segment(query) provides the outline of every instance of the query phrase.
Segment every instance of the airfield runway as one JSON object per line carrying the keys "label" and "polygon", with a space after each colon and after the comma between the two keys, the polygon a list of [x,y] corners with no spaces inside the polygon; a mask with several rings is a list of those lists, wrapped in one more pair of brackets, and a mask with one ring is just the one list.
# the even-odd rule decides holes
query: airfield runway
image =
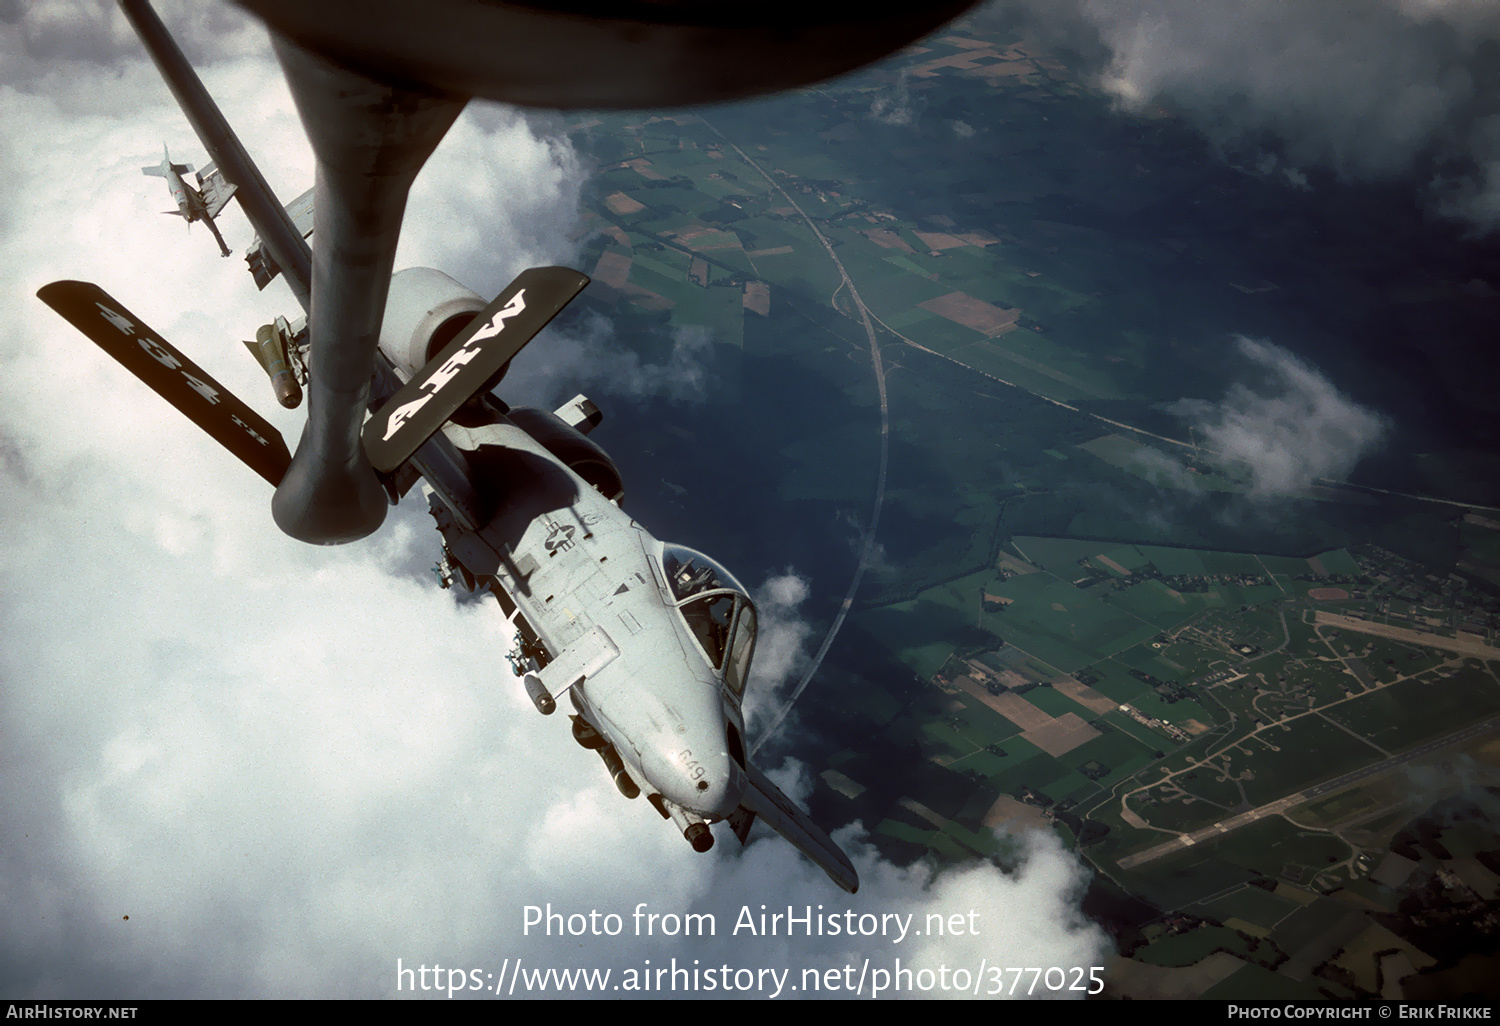
{"label": "airfield runway", "polygon": [[1373,776],[1439,751],[1465,743],[1500,728],[1500,715],[1459,731],[1417,746],[1399,755],[1377,761],[1363,767],[1275,801],[1121,859],[1117,864],[1122,870],[1132,870],[1157,859],[1205,841],[1212,840],[1268,816],[1281,814],[1304,803],[1353,785]]}

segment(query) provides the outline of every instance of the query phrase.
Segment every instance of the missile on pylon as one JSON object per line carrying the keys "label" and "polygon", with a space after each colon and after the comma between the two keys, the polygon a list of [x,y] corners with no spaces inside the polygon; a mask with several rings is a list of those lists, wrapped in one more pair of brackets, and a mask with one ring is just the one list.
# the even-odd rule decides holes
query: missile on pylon
{"label": "missile on pylon", "polygon": [[244,343],[270,378],[273,391],[282,406],[289,409],[297,408],[302,400],[303,392],[291,368],[287,352],[287,330],[284,326],[285,322],[278,319],[277,323],[262,325],[257,330],[255,343]]}

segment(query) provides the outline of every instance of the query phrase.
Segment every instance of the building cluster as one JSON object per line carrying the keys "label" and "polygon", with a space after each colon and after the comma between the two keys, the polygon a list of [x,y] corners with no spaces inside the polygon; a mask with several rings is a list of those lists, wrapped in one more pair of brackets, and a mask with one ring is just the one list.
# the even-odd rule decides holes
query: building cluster
{"label": "building cluster", "polygon": [[1500,595],[1476,584],[1463,574],[1455,572],[1442,577],[1429,572],[1419,564],[1373,544],[1367,544],[1351,551],[1365,575],[1359,583],[1368,588],[1365,596],[1373,603],[1375,612],[1388,622],[1408,624],[1415,629],[1445,629],[1469,634],[1488,641],[1500,640]]}
{"label": "building cluster", "polygon": [[1190,739],[1188,734],[1174,724],[1146,715],[1132,705],[1128,704],[1121,704],[1119,708],[1121,712],[1142,725],[1165,734],[1179,743],[1185,743]]}

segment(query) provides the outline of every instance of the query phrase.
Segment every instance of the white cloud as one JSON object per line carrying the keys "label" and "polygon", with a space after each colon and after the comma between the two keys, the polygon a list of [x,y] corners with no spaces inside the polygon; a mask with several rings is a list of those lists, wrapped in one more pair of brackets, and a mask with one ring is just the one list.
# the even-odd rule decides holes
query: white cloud
{"label": "white cloud", "polygon": [[912,124],[916,116],[916,112],[906,72],[902,71],[892,86],[887,90],[875,94],[868,114],[871,119],[892,125],[905,126]]}
{"label": "white cloud", "polygon": [[1239,462],[1249,468],[1252,492],[1256,497],[1269,498],[1300,493],[1319,478],[1342,480],[1379,441],[1385,428],[1381,417],[1341,394],[1327,378],[1286,350],[1267,342],[1240,337],[1237,342],[1239,352],[1264,373],[1256,384],[1235,383],[1223,399],[1213,404],[1198,400],[1181,400],[1170,409],[1191,422],[1203,447],[1232,463]]}
{"label": "white cloud", "polygon": [[1427,191],[1434,207],[1487,231],[1499,226],[1500,142],[1486,122],[1495,112],[1492,47],[1500,40],[1500,8],[1487,0],[1086,0],[1002,0],[989,7],[989,17],[1023,17],[1033,29],[1093,57],[1100,83],[1125,107],[1137,109],[1164,102],[1187,116],[1219,144],[1236,146],[1270,137],[1278,142],[1292,168],[1325,167],[1347,178],[1368,181],[1410,180]]}
{"label": "white cloud", "polygon": [[1132,460],[1133,469],[1147,481],[1157,486],[1197,492],[1198,485],[1190,471],[1183,463],[1154,447],[1143,445],[1135,453]]}
{"label": "white cloud", "polygon": [[697,404],[707,397],[713,353],[712,334],[707,328],[691,325],[672,328],[672,346],[663,362],[647,362],[616,334],[611,321],[592,312],[569,328],[552,328],[544,339],[520,353],[497,392],[509,401],[531,405],[555,405],[590,387],[605,387],[613,398],[660,398]]}
{"label": "white cloud", "polygon": [[757,740],[766,726],[782,712],[790,685],[805,673],[810,663],[805,644],[814,630],[800,613],[801,604],[811,595],[810,581],[789,567],[783,574],[770,576],[753,594],[759,618],[757,641],[745,703],[746,727],[751,742]]}
{"label": "white cloud", "polygon": [[[548,135],[517,109],[475,101],[443,140],[439,159],[431,160],[413,186],[411,204],[417,216],[408,220],[397,256],[397,267],[414,265],[437,267],[484,295],[496,294],[520,271],[530,266],[572,263],[578,248],[568,237],[577,221],[579,196],[586,177],[579,158],[566,138]],[[440,231],[421,230],[417,218],[443,227]]]}

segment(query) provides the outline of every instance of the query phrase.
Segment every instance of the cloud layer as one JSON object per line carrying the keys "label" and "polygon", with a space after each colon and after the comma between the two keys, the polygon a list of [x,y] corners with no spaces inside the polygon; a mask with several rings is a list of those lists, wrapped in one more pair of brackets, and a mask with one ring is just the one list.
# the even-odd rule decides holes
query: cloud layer
{"label": "cloud layer", "polygon": [[700,404],[707,398],[712,376],[713,349],[711,332],[702,326],[690,325],[671,328],[671,347],[660,362],[645,361],[616,330],[611,320],[591,310],[567,327],[552,327],[545,343],[529,346],[516,359],[498,392],[513,399],[522,398],[526,404],[555,407],[583,389],[592,393],[607,390],[613,397],[634,399],[657,398]]}
{"label": "cloud layer", "polygon": [[809,581],[789,567],[784,573],[769,577],[753,594],[759,618],[757,640],[749,689],[744,708],[749,737],[758,738],[766,726],[780,714],[793,679],[804,673],[809,665],[806,643],[813,633],[813,627],[800,615],[800,607],[812,593]]}
{"label": "cloud layer", "polygon": [[996,0],[984,17],[1020,19],[1050,40],[1068,44],[1087,58],[1100,84],[1124,106],[1138,110],[1161,102],[1191,119],[1222,147],[1262,154],[1246,165],[1253,168],[1268,152],[1294,171],[1320,166],[1350,180],[1383,182],[1409,180],[1420,188],[1433,208],[1488,232],[1500,225],[1500,59],[1500,7],[1485,0],[1048,0]]}

